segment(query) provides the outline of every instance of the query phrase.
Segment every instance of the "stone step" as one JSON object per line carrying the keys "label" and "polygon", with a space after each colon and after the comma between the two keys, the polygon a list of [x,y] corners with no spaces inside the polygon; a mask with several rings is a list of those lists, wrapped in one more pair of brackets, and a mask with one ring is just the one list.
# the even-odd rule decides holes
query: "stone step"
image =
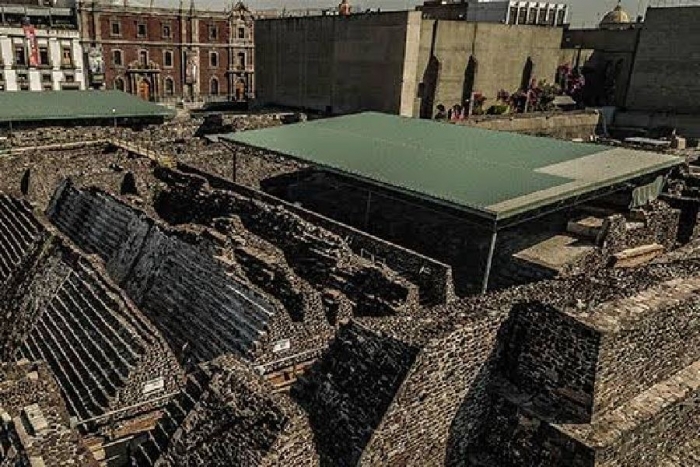
{"label": "stone step", "polygon": [[591,216],[590,216],[579,219],[571,220],[567,223],[567,232],[577,236],[589,239],[594,242],[597,241],[601,233],[604,223],[604,218]]}

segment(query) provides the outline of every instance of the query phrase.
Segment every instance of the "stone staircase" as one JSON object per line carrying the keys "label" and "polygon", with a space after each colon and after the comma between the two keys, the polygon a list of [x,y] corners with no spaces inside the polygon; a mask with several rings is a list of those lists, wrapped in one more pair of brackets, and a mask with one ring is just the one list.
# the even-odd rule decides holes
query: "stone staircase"
{"label": "stone staircase", "polygon": [[24,259],[36,243],[42,230],[40,225],[32,215],[30,206],[22,202],[0,193],[0,286],[7,282],[10,277],[20,268]]}
{"label": "stone staircase", "polygon": [[150,467],[159,464],[159,459],[167,450],[172,438],[179,436],[178,431],[183,429],[183,425],[190,412],[194,409],[209,384],[210,376],[200,369],[190,374],[183,390],[163,408],[163,414],[155,428],[147,433],[147,439],[136,448],[132,458],[133,464],[139,467]]}
{"label": "stone staircase", "polygon": [[81,196],[80,192],[72,186],[64,183],[56,191],[50,205],[48,215],[57,227],[74,242],[79,245],[86,253],[97,254],[103,258],[111,258],[126,239],[128,232],[127,227],[134,217],[133,213],[125,206],[118,203],[112,203],[107,207],[107,201],[102,193],[95,193],[91,196]]}
{"label": "stone staircase", "polygon": [[102,192],[79,189],[65,182],[57,191],[49,209],[49,216],[52,222],[85,252],[97,254],[106,263],[109,274],[148,316],[177,353],[186,346],[198,362],[210,360],[220,355],[233,352],[248,358],[267,331],[268,324],[277,309],[262,296],[245,284],[229,276],[222,265],[207,252],[183,240],[174,232],[150,219],[141,212]]}
{"label": "stone staircase", "polygon": [[69,412],[80,419],[86,419],[101,415],[110,406],[110,402],[127,380],[129,373],[152,340],[152,334],[138,317],[131,315],[126,307],[116,302],[108,293],[106,287],[91,269],[79,264],[70,273],[38,319],[21,349],[21,355],[31,360],[45,360],[51,368],[66,399]]}

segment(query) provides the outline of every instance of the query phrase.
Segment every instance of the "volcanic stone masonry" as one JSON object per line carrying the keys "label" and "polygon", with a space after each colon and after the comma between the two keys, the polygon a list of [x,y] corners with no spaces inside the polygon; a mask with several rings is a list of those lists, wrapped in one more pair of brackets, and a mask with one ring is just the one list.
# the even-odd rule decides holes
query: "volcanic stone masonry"
{"label": "volcanic stone masonry", "polygon": [[[0,194],[0,203],[6,216],[0,236],[0,264],[21,264],[23,268],[11,270],[0,292],[0,308],[3,318],[0,324],[1,354],[4,361],[22,357],[30,361],[45,361],[56,379],[70,415],[75,423],[84,424],[94,433],[99,433],[101,424],[151,411],[154,401],[178,390],[182,372],[166,341],[125,296],[106,278],[100,267],[75,249],[49,226],[44,226],[31,212],[26,204]],[[119,417],[105,416],[117,412]],[[33,238],[33,247],[27,238]]]}
{"label": "volcanic stone masonry", "polygon": [[0,364],[0,460],[3,466],[18,465],[42,465],[48,467],[56,467],[70,465],[97,467],[97,463],[77,431],[71,428],[69,417],[58,386],[44,363],[21,362]]}

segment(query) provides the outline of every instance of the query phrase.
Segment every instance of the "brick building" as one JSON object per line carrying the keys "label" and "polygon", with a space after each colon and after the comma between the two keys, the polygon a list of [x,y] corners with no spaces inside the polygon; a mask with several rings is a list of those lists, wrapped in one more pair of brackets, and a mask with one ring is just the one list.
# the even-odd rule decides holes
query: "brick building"
{"label": "brick building", "polygon": [[162,8],[85,2],[78,5],[78,11],[83,45],[87,55],[89,72],[88,86],[92,88],[117,89],[137,95],[147,100],[163,101],[184,99],[227,100],[245,101],[254,96],[253,51],[253,15],[240,1],[229,11],[214,12],[197,10],[192,3],[189,8]]}

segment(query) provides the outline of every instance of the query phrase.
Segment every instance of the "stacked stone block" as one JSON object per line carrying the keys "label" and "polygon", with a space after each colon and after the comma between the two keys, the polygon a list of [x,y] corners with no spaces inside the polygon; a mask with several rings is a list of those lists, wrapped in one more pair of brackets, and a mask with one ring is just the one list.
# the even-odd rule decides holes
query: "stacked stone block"
{"label": "stacked stone block", "polygon": [[700,426],[700,410],[693,401],[697,399],[700,382],[698,377],[700,330],[699,278],[692,276],[659,283],[648,289],[589,308],[582,306],[555,308],[532,303],[514,309],[504,331],[498,374],[492,386],[494,421],[471,448],[477,458],[487,452],[485,466],[495,462],[499,465],[654,466],[688,448]]}

